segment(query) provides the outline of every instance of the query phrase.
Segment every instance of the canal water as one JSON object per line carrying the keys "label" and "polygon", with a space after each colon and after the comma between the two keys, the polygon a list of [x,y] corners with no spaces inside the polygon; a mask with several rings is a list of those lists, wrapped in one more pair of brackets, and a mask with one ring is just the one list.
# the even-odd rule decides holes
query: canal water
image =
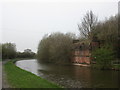
{"label": "canal water", "polygon": [[46,64],[38,63],[38,61],[34,59],[31,60],[24,60],[18,61],[17,60],[16,65],[19,67],[23,69],[31,72],[37,75],[50,81],[58,84],[64,87],[69,88],[120,88],[120,71],[106,70],[100,70],[92,69],[88,67],[84,67],[68,65],[62,65]]}

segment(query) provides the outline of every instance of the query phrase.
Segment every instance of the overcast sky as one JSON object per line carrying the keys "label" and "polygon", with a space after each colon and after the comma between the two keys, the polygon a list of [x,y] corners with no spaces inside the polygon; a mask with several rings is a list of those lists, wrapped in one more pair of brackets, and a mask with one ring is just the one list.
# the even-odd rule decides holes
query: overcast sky
{"label": "overcast sky", "polygon": [[82,2],[75,1],[57,2],[53,2],[55,1],[50,2],[44,1],[46,2],[27,2],[2,2],[0,5],[0,32],[2,36],[2,40],[0,37],[0,41],[1,39],[2,43],[9,42],[15,43],[18,51],[23,51],[23,50],[28,48],[35,52],[37,51],[37,47],[39,42],[45,34],[49,34],[53,32],[61,32],[65,33],[68,32],[72,32],[78,35],[79,33],[78,29],[77,24],[80,23],[82,18],[88,10],[92,10],[95,15],[97,15],[99,20],[105,20],[105,18],[108,18],[117,14],[118,12],[118,4],[117,0],[111,0],[109,3],[108,1],[106,2]]}

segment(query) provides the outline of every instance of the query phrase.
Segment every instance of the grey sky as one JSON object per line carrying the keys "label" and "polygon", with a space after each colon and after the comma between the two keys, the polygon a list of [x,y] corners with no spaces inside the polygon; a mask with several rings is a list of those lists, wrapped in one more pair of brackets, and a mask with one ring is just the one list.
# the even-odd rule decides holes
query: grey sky
{"label": "grey sky", "polygon": [[29,48],[36,52],[37,51],[37,47],[39,42],[45,34],[49,34],[53,32],[57,32],[57,31],[65,33],[68,32],[72,32],[78,35],[79,33],[78,29],[77,24],[81,22],[81,20],[84,15],[88,10],[92,10],[93,11],[95,15],[97,15],[99,20],[104,20],[106,16],[108,19],[110,16],[114,16],[118,11],[118,3],[116,2],[87,2],[89,3],[85,2],[18,2],[20,3],[14,2],[8,2],[6,3],[2,3],[0,6],[1,6],[0,13],[0,21],[0,34],[2,31],[2,41],[3,43],[7,42],[11,42],[16,44],[17,48],[18,51],[22,51],[25,49]]}

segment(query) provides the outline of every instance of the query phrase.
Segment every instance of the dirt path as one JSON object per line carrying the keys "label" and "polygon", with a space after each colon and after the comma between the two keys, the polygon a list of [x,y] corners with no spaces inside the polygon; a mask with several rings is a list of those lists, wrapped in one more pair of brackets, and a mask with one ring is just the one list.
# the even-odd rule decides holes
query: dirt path
{"label": "dirt path", "polygon": [[2,89],[2,61],[0,61],[0,90]]}
{"label": "dirt path", "polygon": [[[3,67],[2,68],[2,88],[11,88],[6,79],[6,74]],[[7,61],[5,61],[1,63],[3,64],[1,66],[5,64]]]}

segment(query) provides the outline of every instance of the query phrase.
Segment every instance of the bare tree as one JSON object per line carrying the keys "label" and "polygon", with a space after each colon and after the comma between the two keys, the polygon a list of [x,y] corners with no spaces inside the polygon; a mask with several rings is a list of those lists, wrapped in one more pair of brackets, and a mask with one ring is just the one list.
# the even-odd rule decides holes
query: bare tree
{"label": "bare tree", "polygon": [[82,23],[79,25],[78,26],[79,30],[81,35],[84,35],[82,36],[88,39],[91,39],[92,37],[92,31],[93,31],[95,26],[97,23],[97,18],[93,13],[92,11],[88,11],[84,17],[83,16]]}

